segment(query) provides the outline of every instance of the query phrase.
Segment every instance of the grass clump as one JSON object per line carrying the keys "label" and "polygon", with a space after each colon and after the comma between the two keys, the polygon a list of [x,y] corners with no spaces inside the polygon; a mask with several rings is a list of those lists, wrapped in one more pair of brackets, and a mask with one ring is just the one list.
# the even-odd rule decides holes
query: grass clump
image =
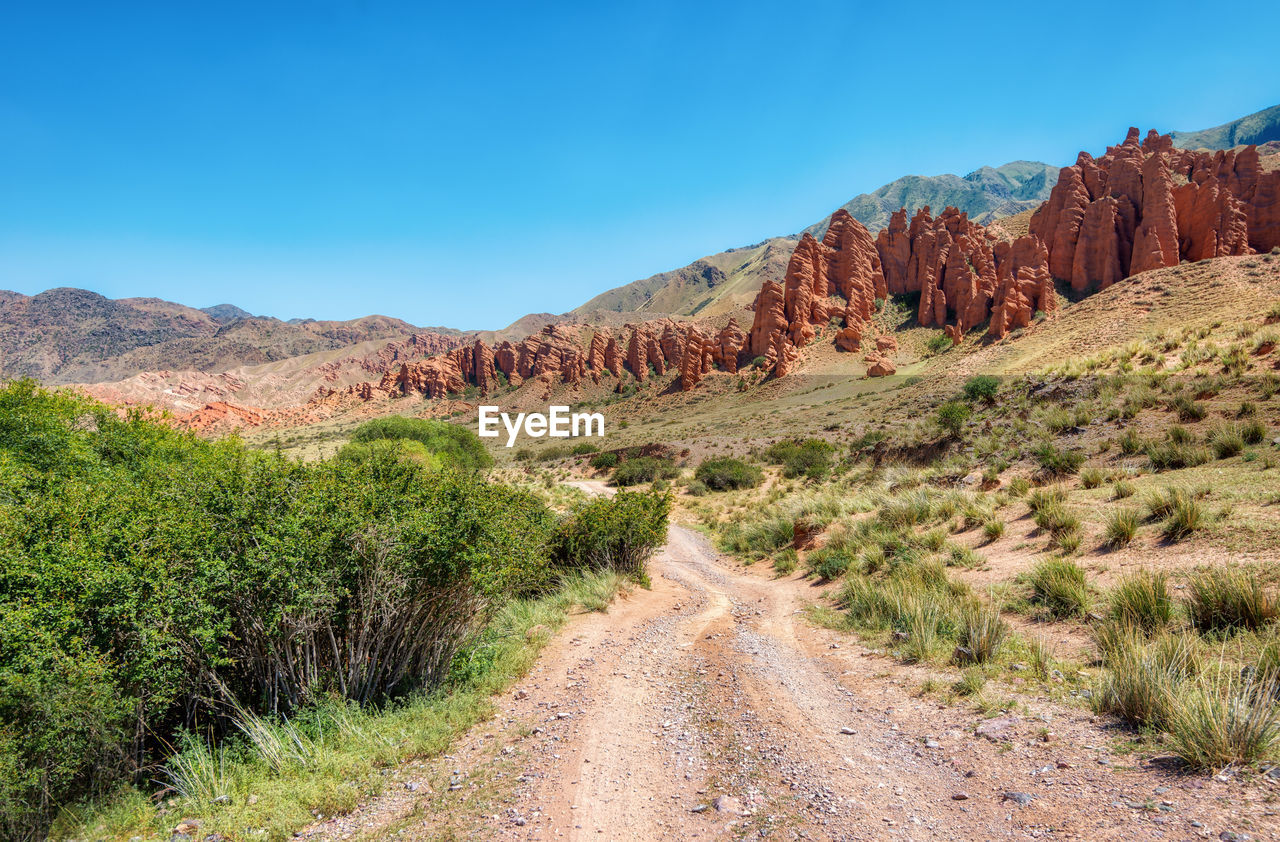
{"label": "grass clump", "polygon": [[1113,488],[1112,498],[1116,500],[1125,499],[1133,496],[1136,490],[1132,482],[1125,480],[1119,480],[1114,483]]}
{"label": "grass clump", "polygon": [[1165,628],[1173,617],[1174,605],[1168,586],[1167,575],[1161,572],[1141,571],[1122,580],[1109,594],[1109,616],[1114,622],[1140,629],[1149,635]]}
{"label": "grass clump", "polygon": [[1218,459],[1226,459],[1240,454],[1245,446],[1245,440],[1240,427],[1233,424],[1225,424],[1213,429],[1207,436],[1207,442]]}
{"label": "grass clump", "polygon": [[1274,760],[1280,747],[1280,711],[1274,703],[1276,684],[1272,681],[1260,682],[1232,675],[1222,682],[1197,682],[1181,694],[1166,720],[1170,747],[1182,760],[1195,769],[1215,771],[1234,765],[1245,765]]}
{"label": "grass clump", "polygon": [[1066,559],[1047,559],[1039,563],[1025,576],[1032,589],[1031,600],[1053,616],[1062,617],[1081,615],[1087,610],[1090,598],[1084,570],[1076,562]]}
{"label": "grass clump", "polygon": [[1077,473],[1086,458],[1084,452],[1060,449],[1050,442],[1045,442],[1038,446],[1034,452],[1034,456],[1043,471],[1051,476],[1065,476]]}
{"label": "grass clump", "polygon": [[1188,585],[1186,608],[1193,627],[1204,633],[1224,633],[1242,629],[1257,630],[1274,621],[1280,612],[1275,594],[1265,586],[1256,570],[1237,566],[1211,567],[1191,580]]}
{"label": "grass clump", "polygon": [[961,612],[958,641],[954,656],[955,661],[964,664],[979,664],[994,661],[1000,653],[1009,636],[1009,628],[997,609],[974,600],[969,602]]}
{"label": "grass clump", "polygon": [[1139,518],[1137,511],[1131,508],[1122,508],[1112,512],[1108,517],[1105,528],[1105,543],[1115,550],[1126,546],[1131,543],[1135,536],[1138,528]]}
{"label": "grass clump", "polygon": [[1168,636],[1148,643],[1136,635],[1120,636],[1113,648],[1104,653],[1108,671],[1094,689],[1089,703],[1095,712],[1115,715],[1131,726],[1165,728],[1176,710],[1178,689],[1184,681],[1198,671],[1198,659],[1193,640],[1180,636]]}
{"label": "grass clump", "polygon": [[1173,508],[1162,524],[1161,531],[1166,540],[1173,542],[1184,540],[1203,527],[1204,517],[1201,504],[1193,498],[1184,496],[1175,502]]}

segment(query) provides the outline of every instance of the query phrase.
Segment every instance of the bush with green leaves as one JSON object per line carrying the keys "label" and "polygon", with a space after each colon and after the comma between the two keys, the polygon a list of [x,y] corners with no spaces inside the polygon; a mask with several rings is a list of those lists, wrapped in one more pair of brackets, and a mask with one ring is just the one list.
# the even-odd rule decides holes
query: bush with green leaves
{"label": "bush with green leaves", "polygon": [[993,402],[999,390],[1000,382],[997,377],[990,375],[975,375],[967,380],[963,386],[963,394],[971,401],[982,400],[989,403]]}
{"label": "bush with green leaves", "polygon": [[832,444],[822,439],[811,438],[802,440],[787,440],[778,442],[770,446],[764,453],[766,459],[772,462],[783,466],[783,475],[789,478],[804,477],[818,480],[829,473],[835,448]]}
{"label": "bush with green leaves", "polygon": [[645,564],[652,553],[665,543],[669,515],[672,504],[672,494],[654,491],[637,492],[622,490],[612,497],[598,497],[578,506],[557,528],[553,544],[555,556],[563,565],[585,567],[595,570],[609,570],[640,578],[644,576]]}
{"label": "bush with green leaves", "polygon": [[421,444],[427,452],[436,455],[448,466],[463,470],[485,470],[493,465],[492,458],[479,439],[476,433],[468,427],[443,421],[395,416],[390,416],[365,422],[352,433],[351,442],[366,443],[381,440],[410,440]]}
{"label": "bush with green leaves", "polygon": [[599,470],[608,470],[616,467],[619,462],[619,456],[617,452],[603,452],[595,456],[589,461],[589,465],[593,468]]}
{"label": "bush with green leaves", "polygon": [[[423,426],[404,418],[360,434],[361,457],[306,464],[251,450],[234,438],[212,443],[71,394],[45,392],[27,381],[0,388],[0,813],[0,837],[39,837],[52,807],[76,796],[93,794],[109,770],[132,773],[163,759],[181,726],[218,733],[235,707],[265,714],[290,714],[330,695],[362,703],[380,703],[443,681],[455,650],[500,600],[542,588],[553,573],[546,548],[554,517],[532,494],[485,481],[475,470],[483,461],[450,426]],[[446,463],[431,467],[406,457],[405,441],[427,448]]]}
{"label": "bush with green leaves", "polygon": [[695,471],[695,479],[701,481],[709,488],[715,491],[734,490],[757,487],[763,479],[763,473],[759,467],[732,457],[715,457],[704,460]]}
{"label": "bush with green leaves", "polygon": [[971,408],[965,404],[958,401],[948,401],[940,406],[936,415],[936,419],[940,427],[953,437],[958,437],[972,414]]}
{"label": "bush with green leaves", "polygon": [[670,459],[643,456],[623,461],[615,468],[612,477],[613,484],[624,487],[673,478],[679,475],[679,470]]}

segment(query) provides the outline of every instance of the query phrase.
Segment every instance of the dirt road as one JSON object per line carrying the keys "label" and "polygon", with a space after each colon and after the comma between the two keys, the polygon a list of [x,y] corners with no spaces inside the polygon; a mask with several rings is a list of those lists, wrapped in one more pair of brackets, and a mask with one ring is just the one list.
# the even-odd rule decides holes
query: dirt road
{"label": "dirt road", "polygon": [[316,826],[305,835],[323,838],[443,838],[669,840],[757,837],[784,839],[1140,839],[1275,838],[1280,835],[1275,780],[1179,775],[1172,766],[1114,753],[1126,735],[1078,707],[1059,706],[1029,690],[1004,710],[983,715],[964,702],[948,706],[920,696],[917,686],[929,674],[863,648],[846,635],[816,627],[804,617],[805,608],[821,596],[812,583],[795,576],[780,581],[722,559],[697,532],[673,524],[666,548],[651,562],[652,590],[637,590],[605,613],[577,617],[545,651],[539,665],[499,701],[500,716],[472,731],[449,758],[400,771],[401,781],[356,814]]}

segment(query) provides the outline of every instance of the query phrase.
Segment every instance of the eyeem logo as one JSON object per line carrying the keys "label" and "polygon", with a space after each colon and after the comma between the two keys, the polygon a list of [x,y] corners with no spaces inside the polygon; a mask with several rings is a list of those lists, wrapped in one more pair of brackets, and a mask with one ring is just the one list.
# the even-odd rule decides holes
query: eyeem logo
{"label": "eyeem logo", "polygon": [[604,416],[600,413],[571,413],[568,406],[554,405],[549,407],[549,413],[517,413],[513,419],[509,413],[501,412],[499,406],[481,405],[478,409],[478,436],[483,437],[496,437],[500,436],[499,421],[506,430],[509,437],[505,447],[513,447],[521,428],[529,437],[538,438],[545,436],[556,437],[604,436]]}

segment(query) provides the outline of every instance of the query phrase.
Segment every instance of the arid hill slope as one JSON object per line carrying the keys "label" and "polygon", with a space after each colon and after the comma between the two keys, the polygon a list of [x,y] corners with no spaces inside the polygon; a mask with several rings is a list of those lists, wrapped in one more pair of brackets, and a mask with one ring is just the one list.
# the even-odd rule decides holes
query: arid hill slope
{"label": "arid hill slope", "polygon": [[[155,298],[111,299],[86,290],[61,287],[31,296],[0,290],[0,378],[30,376],[49,383],[96,382],[115,380],[147,371],[192,369],[214,373],[239,366],[267,363],[316,352],[343,348],[373,339],[390,339],[425,330],[387,316],[371,316],[347,321],[283,320],[241,316],[246,312],[229,304],[200,310]],[[458,332],[433,328],[447,334]]]}

